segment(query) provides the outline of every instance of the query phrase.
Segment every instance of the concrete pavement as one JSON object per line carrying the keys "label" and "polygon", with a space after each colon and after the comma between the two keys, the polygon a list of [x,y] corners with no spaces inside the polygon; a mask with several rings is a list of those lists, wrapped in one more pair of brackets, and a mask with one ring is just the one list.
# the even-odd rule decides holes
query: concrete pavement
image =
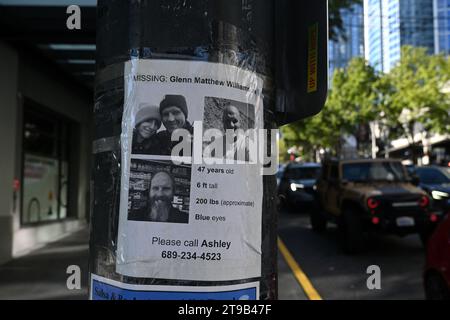
{"label": "concrete pavement", "polygon": [[[83,230],[50,244],[27,255],[0,266],[0,299],[15,300],[19,299],[30,300],[64,299],[87,299],[88,259],[88,228]],[[81,269],[81,290],[68,290],[66,284],[67,279],[69,275],[65,273],[69,265],[78,265]]]}

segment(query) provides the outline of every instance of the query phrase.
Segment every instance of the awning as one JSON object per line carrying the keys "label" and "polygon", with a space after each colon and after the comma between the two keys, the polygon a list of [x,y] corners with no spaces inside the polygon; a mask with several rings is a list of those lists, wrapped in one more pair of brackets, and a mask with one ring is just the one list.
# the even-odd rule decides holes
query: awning
{"label": "awning", "polygon": [[[29,53],[40,56],[52,63],[70,77],[82,85],[92,90],[94,82],[95,71],[96,27],[96,0],[88,0],[0,0],[0,39],[9,43]],[[68,5],[80,5],[81,11],[81,30],[69,30],[65,24],[69,16],[66,12]]]}

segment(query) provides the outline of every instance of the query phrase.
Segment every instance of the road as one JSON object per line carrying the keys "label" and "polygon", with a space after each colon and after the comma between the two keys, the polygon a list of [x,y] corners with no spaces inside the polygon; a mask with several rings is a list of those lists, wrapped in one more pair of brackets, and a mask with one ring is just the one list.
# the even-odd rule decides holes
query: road
{"label": "road", "polygon": [[[425,299],[422,287],[421,272],[424,261],[424,251],[417,236],[411,236],[406,238],[380,237],[367,254],[356,256],[346,256],[336,246],[336,230],[332,227],[324,235],[317,235],[310,229],[308,216],[304,214],[281,212],[279,222],[279,236],[292,256],[294,262],[301,268],[303,278],[303,288],[297,280],[299,270],[293,272],[280,251],[278,255],[279,299],[286,300],[307,300],[312,290],[304,290],[306,278],[306,285],[310,284],[322,299]],[[23,257],[0,266],[0,299],[87,299],[87,286],[88,228]],[[366,286],[366,267],[373,264],[380,265],[382,274],[381,280],[382,290],[369,291]],[[82,282],[82,290],[68,291],[66,285],[67,276],[66,271],[67,265],[77,265],[81,266]]]}
{"label": "road", "polygon": [[[403,238],[392,236],[376,236],[370,244],[370,250],[366,253],[355,256],[345,255],[336,244],[337,238],[337,231],[335,226],[330,226],[325,234],[317,234],[312,231],[307,213],[281,212],[279,222],[279,236],[315,289],[323,300],[348,299],[425,299],[422,284],[422,271],[425,259],[425,251],[418,236],[414,235]],[[288,276],[285,272],[286,266],[280,261],[279,299],[305,299],[304,293],[296,293],[295,289],[291,282],[285,281]],[[381,290],[369,290],[366,283],[369,276],[366,272],[369,265],[378,265],[381,269]],[[298,283],[298,288],[303,289]]]}

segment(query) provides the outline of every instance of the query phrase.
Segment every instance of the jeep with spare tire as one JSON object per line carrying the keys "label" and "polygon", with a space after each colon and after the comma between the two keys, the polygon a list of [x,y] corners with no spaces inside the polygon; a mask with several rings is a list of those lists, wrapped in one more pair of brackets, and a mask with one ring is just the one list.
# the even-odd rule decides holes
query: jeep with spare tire
{"label": "jeep with spare tire", "polygon": [[315,207],[310,213],[310,220],[313,231],[322,232],[326,230],[328,222],[334,222],[338,227],[339,239],[345,252],[350,254],[362,252],[366,249],[369,236],[374,233],[393,234],[403,236],[414,233],[418,233],[424,243],[435,226],[436,220],[431,208],[430,199],[425,191],[417,187],[400,160],[386,159],[360,159],[356,160],[324,160],[321,177],[317,180],[317,190]]}

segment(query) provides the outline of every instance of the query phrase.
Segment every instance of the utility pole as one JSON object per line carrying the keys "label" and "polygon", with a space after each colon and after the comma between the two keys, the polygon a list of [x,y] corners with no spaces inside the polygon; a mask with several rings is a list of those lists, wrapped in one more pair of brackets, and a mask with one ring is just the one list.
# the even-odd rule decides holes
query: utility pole
{"label": "utility pole", "polygon": [[[146,0],[140,1],[98,0],[97,69],[95,92],[95,138],[93,152],[90,259],[90,299],[256,299],[268,300],[277,298],[277,198],[275,173],[263,174],[262,162],[251,163],[250,156],[239,163],[208,164],[197,162],[199,154],[204,156],[206,142],[222,141],[221,137],[205,141],[207,134],[230,133],[236,149],[245,130],[275,129],[279,126],[319,112],[324,102],[327,82],[326,44],[327,32],[326,1],[306,6],[295,16],[291,11],[299,6],[295,1],[249,0]],[[303,18],[301,26],[295,26],[301,37],[286,26],[296,25],[298,17]],[[273,145],[273,132],[258,147]],[[291,61],[293,55],[303,60],[292,62],[293,69],[288,71],[287,61]],[[181,153],[173,154],[180,144],[184,146]],[[275,160],[277,151],[267,154]],[[263,164],[275,166],[277,161]],[[277,46],[277,41],[282,41],[283,47]],[[211,154],[217,160],[219,152]],[[222,144],[216,142],[217,152]]]}

